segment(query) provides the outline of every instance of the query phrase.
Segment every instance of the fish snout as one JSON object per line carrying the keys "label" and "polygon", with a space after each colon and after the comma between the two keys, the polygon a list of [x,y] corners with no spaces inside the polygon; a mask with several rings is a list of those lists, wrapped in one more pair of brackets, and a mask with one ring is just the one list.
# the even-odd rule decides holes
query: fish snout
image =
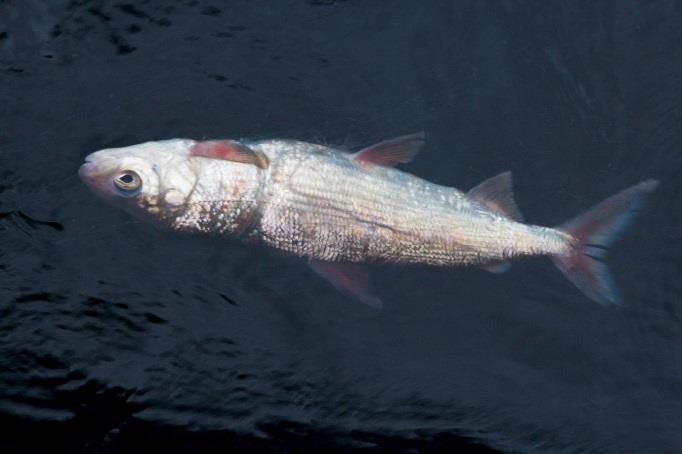
{"label": "fish snout", "polygon": [[101,170],[97,163],[92,157],[92,155],[90,155],[85,158],[85,162],[79,167],[78,174],[80,178],[83,182],[87,184],[91,184],[98,176],[101,176]]}
{"label": "fish snout", "polygon": [[83,182],[87,183],[91,179],[94,174],[94,164],[86,161],[86,163],[82,164],[79,168],[78,173],[79,177]]}
{"label": "fish snout", "polygon": [[93,153],[85,157],[85,162],[79,167],[78,172],[79,177],[88,187],[96,192],[103,193],[107,193],[111,191],[112,187],[110,174],[112,170],[110,164],[108,166],[106,160],[93,155],[97,153]]}

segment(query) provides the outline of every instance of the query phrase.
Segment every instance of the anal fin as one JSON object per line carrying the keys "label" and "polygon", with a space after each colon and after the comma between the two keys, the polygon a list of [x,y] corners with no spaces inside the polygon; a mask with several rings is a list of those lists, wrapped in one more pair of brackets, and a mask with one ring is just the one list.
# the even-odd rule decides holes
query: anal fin
{"label": "anal fin", "polygon": [[343,293],[350,295],[369,306],[378,309],[382,308],[383,304],[381,300],[373,294],[365,267],[359,263],[341,262],[331,262],[316,260],[311,260],[310,265],[313,270],[322,277],[329,281],[335,288]]}
{"label": "anal fin", "polygon": [[523,222],[523,216],[515,202],[513,195],[512,180],[511,171],[507,171],[485,180],[470,190],[467,194],[470,198],[478,202],[497,214],[504,216],[518,222]]}

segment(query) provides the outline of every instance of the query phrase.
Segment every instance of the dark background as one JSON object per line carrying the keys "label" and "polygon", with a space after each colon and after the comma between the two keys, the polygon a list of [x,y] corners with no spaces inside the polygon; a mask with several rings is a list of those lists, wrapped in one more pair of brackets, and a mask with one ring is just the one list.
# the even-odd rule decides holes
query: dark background
{"label": "dark background", "polygon": [[[230,446],[254,449],[470,449],[527,452],[679,452],[682,448],[682,186],[677,178],[682,168],[682,3],[674,1],[542,1],[216,0],[138,1],[0,0],[0,428],[0,448],[101,451],[151,447],[202,451]],[[386,308],[379,313],[341,295],[299,262],[276,253],[221,240],[178,235],[141,224],[92,196],[76,177],[83,156],[98,149],[166,138],[296,138],[353,148],[422,129],[428,133],[427,147],[405,170],[441,184],[467,188],[507,168],[514,172],[517,201],[529,222],[555,226],[623,188],[653,176],[662,182],[634,225],[615,246],[607,259],[626,301],[622,307],[602,307],[581,295],[546,259],[522,261],[500,276],[473,269],[385,268],[372,271]]]}

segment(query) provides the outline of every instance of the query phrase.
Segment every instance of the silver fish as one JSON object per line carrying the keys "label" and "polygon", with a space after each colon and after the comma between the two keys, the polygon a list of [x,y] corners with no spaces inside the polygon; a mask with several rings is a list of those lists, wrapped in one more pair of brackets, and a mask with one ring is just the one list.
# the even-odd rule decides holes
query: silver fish
{"label": "silver fish", "polygon": [[363,263],[425,264],[438,266],[475,265],[498,273],[508,268],[508,260],[523,256],[550,256],[561,270],[585,295],[601,303],[620,303],[620,298],[605,265],[601,261],[607,248],[632,219],[646,194],[657,188],[656,180],[647,180],[622,191],[560,227],[552,228],[525,224],[513,198],[511,172],[505,172],[487,180],[467,192],[431,183],[393,167],[412,160],[425,140],[423,132],[385,141],[352,154],[322,145],[290,140],[239,141],[225,140],[199,142],[185,139],[150,142],[122,148],[106,149],[90,154],[79,170],[80,178],[98,195],[142,219],[177,231],[205,233],[261,243],[308,259],[313,269],[341,290],[370,305],[380,307],[381,301],[370,289]]}

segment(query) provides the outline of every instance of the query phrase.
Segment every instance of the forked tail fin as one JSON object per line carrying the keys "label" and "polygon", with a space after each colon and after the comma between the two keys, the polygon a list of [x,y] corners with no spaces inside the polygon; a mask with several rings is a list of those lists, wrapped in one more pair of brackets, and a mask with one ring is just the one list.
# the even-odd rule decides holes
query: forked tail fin
{"label": "forked tail fin", "polygon": [[620,304],[620,298],[607,267],[600,259],[606,254],[606,250],[631,222],[642,203],[646,194],[653,192],[659,183],[655,180],[647,180],[613,195],[579,216],[558,227],[558,229],[572,236],[575,240],[574,247],[569,254],[553,256],[554,262],[567,278],[591,299],[603,304],[609,303]]}

